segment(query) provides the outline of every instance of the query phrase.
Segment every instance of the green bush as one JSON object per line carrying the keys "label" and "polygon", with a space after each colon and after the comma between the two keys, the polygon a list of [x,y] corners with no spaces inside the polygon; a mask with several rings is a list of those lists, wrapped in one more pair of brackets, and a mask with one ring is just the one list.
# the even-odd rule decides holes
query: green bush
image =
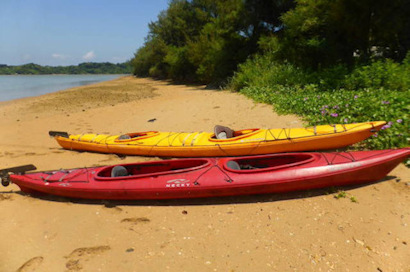
{"label": "green bush", "polygon": [[310,72],[296,68],[289,64],[278,64],[272,61],[267,56],[252,59],[240,66],[239,72],[231,79],[230,87],[252,98],[257,101],[272,104],[278,113],[287,114],[296,114],[302,116],[310,125],[363,122],[384,120],[388,123],[379,133],[356,146],[362,148],[373,148],[377,149],[408,146],[408,135],[410,104],[409,85],[410,75],[409,57],[401,64],[389,60],[383,61],[377,61],[365,66],[358,66],[349,73],[348,69],[342,65],[335,66],[321,71]]}
{"label": "green bush", "polygon": [[296,114],[302,116],[305,121],[310,125],[345,123],[351,123],[384,120],[388,123],[379,133],[367,140],[359,144],[358,147],[362,147],[380,149],[396,147],[404,147],[408,145],[408,135],[410,103],[408,94],[384,89],[372,90],[368,89],[364,89],[356,91],[351,91],[343,89],[326,92],[320,91],[317,85],[312,84],[301,87],[288,87],[279,85],[272,87],[247,87],[241,90],[241,93],[259,102],[273,104],[276,111],[281,114]]}
{"label": "green bush", "polygon": [[380,60],[372,63],[366,66],[360,66],[353,70],[351,74],[346,77],[346,87],[352,90],[364,88],[383,88],[400,91],[409,91],[410,87],[410,53],[402,65],[391,60]]}
{"label": "green bush", "polygon": [[281,64],[273,60],[268,54],[264,55],[256,55],[253,59],[249,59],[244,63],[238,66],[238,71],[231,79],[229,85],[229,89],[239,90],[247,86],[255,86],[259,87],[279,85],[288,86],[297,86],[306,84],[312,80],[310,75],[306,73],[302,70],[288,63]]}

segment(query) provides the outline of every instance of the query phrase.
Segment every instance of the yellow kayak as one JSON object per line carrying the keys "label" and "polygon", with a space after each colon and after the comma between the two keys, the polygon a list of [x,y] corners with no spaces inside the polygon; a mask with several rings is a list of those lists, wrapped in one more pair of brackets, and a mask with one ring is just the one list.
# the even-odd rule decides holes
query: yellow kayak
{"label": "yellow kayak", "polygon": [[151,131],[130,133],[122,135],[90,134],[69,135],[65,132],[50,131],[50,135],[55,137],[58,143],[65,149],[129,155],[169,157],[203,157],[226,156],[240,156],[300,151],[324,150],[341,148],[361,141],[369,137],[380,129],[387,122],[381,121],[347,124],[325,125],[303,128],[261,129],[257,128],[234,131],[226,127],[216,126],[214,132],[167,132]]}

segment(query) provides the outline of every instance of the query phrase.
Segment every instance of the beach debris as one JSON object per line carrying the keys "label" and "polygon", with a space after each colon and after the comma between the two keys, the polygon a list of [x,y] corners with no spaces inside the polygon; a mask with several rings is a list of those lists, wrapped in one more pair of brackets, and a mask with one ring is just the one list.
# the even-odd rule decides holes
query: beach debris
{"label": "beach debris", "polygon": [[147,121],[148,122],[153,122],[157,120],[158,119],[154,118]]}
{"label": "beach debris", "polygon": [[188,215],[188,211],[184,210],[183,209],[182,214],[186,215],[187,213]]}
{"label": "beach debris", "polygon": [[355,242],[366,249],[366,250],[370,251],[374,251],[373,250],[369,245],[367,245],[362,241],[353,237],[353,241]]}
{"label": "beach debris", "polygon": [[362,246],[364,246],[364,242],[358,239],[353,238],[354,241],[358,244]]}
{"label": "beach debris", "polygon": [[127,251],[125,252],[129,253],[134,251],[134,248],[129,248],[125,250]]}

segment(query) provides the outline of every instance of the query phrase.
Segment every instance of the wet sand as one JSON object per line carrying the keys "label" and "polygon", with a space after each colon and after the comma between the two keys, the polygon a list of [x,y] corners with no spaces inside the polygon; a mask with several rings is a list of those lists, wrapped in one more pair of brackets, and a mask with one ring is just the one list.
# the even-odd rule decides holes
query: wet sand
{"label": "wet sand", "polygon": [[[343,188],[348,197],[338,199],[328,190],[317,190],[285,194],[188,200],[111,202],[113,201],[77,201],[55,197],[40,198],[23,194],[16,185],[0,188],[0,227],[2,232],[0,246],[0,271],[405,271],[410,271],[410,208],[410,170],[401,164],[383,181],[364,186]],[[202,86],[174,85],[168,82],[125,77],[119,79],[45,95],[0,103],[0,169],[31,163],[41,170],[91,166],[159,159],[128,156],[124,159],[111,155],[62,150],[48,134],[49,130],[67,131],[71,133],[95,132],[116,134],[150,130],[173,131],[211,131],[216,123],[237,129],[246,128],[302,127],[304,123],[295,116],[277,116],[269,105],[255,103],[239,94],[207,89]]]}

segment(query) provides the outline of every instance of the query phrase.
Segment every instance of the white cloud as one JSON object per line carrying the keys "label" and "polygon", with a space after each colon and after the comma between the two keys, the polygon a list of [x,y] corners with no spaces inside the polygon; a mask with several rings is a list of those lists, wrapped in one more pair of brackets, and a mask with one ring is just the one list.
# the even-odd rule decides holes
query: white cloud
{"label": "white cloud", "polygon": [[94,52],[95,51],[91,51],[87,53],[83,56],[83,58],[84,60],[89,61],[95,58],[96,56]]}
{"label": "white cloud", "polygon": [[52,53],[52,58],[62,60],[64,60],[68,57],[66,56],[61,54],[55,53],[53,55]]}

